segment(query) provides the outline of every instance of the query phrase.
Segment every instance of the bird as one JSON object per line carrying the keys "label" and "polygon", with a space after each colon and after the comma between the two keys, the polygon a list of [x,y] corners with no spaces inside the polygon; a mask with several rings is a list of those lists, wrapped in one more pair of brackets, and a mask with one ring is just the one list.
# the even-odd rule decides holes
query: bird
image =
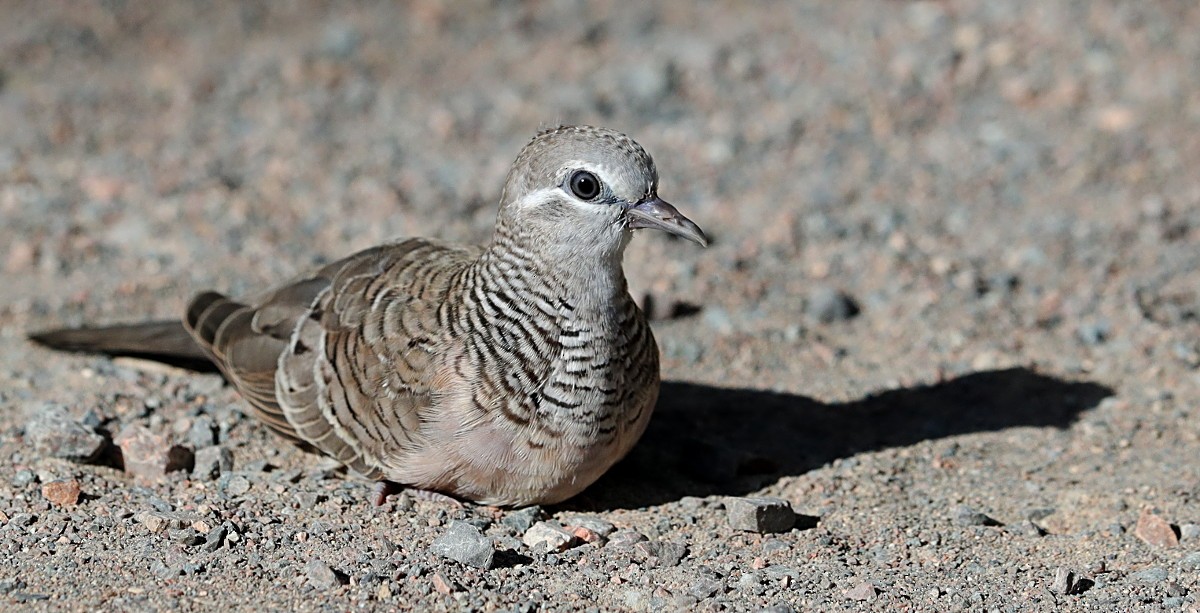
{"label": "bird", "polygon": [[483,245],[465,245],[429,238],[399,239],[358,252],[243,300],[209,290],[192,297],[181,319],[39,332],[31,340],[54,349],[213,363],[247,402],[253,415],[282,437],[332,457],[361,477],[498,508],[560,503],[583,491],[628,453],[643,434],[655,408],[660,386],[659,351],[646,317],[629,292],[622,259],[635,229],[657,229],[707,247],[709,241],[700,227],[658,196],[658,174],[652,157],[635,140],[613,129],[588,126],[560,126],[540,131],[522,149],[506,175],[492,239]]}

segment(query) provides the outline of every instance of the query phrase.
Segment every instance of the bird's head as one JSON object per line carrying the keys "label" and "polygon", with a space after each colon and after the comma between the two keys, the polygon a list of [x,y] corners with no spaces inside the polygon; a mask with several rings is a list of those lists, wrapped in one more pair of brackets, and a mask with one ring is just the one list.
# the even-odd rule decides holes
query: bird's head
{"label": "bird's head", "polygon": [[497,240],[519,240],[523,247],[536,249],[564,261],[577,262],[579,256],[594,258],[607,255],[619,259],[634,229],[643,228],[659,229],[706,246],[707,240],[700,228],[657,195],[658,177],[653,160],[639,144],[623,134],[609,129],[586,126],[564,126],[541,132],[524,148],[514,163],[506,181],[497,226]]}

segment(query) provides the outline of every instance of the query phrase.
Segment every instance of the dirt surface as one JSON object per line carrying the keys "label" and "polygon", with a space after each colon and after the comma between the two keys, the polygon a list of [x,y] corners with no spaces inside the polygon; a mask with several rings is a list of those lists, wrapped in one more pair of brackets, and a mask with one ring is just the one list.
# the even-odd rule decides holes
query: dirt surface
{"label": "dirt surface", "polygon": [[[1200,42],[1200,6],[1193,2],[1061,1],[741,3],[411,2],[387,9],[308,3],[7,2],[0,25],[0,220],[0,606],[39,610],[760,610],[1194,610],[1200,588]],[[667,380],[651,429],[631,457],[579,498],[535,515],[399,497],[372,508],[370,487],[285,444],[241,413],[239,396],[218,377],[120,359],[52,353],[23,340],[32,328],[176,316],[191,293],[210,287],[241,294],[398,235],[486,241],[506,167],[537,128],[562,122],[603,124],[632,134],[657,157],[662,193],[714,237],[708,250],[651,233],[637,236],[625,259],[634,295],[649,296]],[[799,516],[792,530],[764,534],[732,527],[733,495],[785,498]],[[594,545],[529,546],[528,526],[542,519],[609,535]],[[496,552],[487,570],[446,558],[439,537],[479,538]]]}

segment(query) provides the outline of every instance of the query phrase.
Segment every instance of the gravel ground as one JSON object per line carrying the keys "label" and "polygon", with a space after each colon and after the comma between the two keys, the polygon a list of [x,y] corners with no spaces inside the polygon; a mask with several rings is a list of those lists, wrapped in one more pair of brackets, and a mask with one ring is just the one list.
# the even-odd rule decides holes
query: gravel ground
{"label": "gravel ground", "polygon": [[[1200,576],[1200,428],[1200,6],[1194,2],[889,1],[740,3],[410,2],[390,8],[297,1],[286,3],[5,2],[0,34],[0,459],[0,603],[32,610],[761,610],[1197,610]],[[23,341],[28,329],[177,315],[191,292],[213,287],[239,294],[392,237],[421,234],[471,242],[488,239],[502,177],[519,148],[541,125],[598,123],[627,131],[656,155],[664,194],[713,236],[709,250],[654,234],[637,237],[626,258],[632,289],[647,300],[664,355],[665,384],[655,421],[634,454],[587,492],[561,507],[513,512],[398,496],[373,509],[369,486],[278,440],[241,413],[239,397],[217,377],[133,361],[52,353]]]}

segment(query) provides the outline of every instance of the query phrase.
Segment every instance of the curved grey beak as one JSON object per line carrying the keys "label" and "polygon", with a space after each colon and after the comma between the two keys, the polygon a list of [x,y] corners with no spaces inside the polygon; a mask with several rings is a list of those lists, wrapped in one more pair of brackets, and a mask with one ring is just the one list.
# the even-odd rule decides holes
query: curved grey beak
{"label": "curved grey beak", "polygon": [[662,230],[692,241],[704,247],[708,246],[708,240],[697,225],[678,211],[674,206],[655,196],[625,208],[625,212],[628,219],[630,228],[652,228]]}

